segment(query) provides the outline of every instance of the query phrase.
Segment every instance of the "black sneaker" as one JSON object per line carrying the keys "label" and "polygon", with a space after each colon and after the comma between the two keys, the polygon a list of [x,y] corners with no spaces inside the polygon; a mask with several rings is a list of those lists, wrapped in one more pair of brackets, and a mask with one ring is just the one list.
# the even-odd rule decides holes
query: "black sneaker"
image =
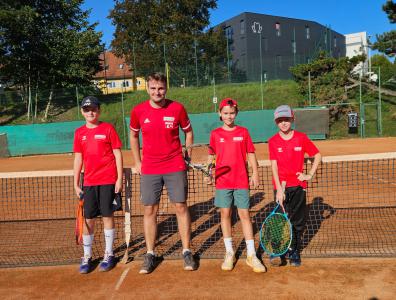
{"label": "black sneaker", "polygon": [[289,261],[291,266],[293,266],[297,267],[301,266],[301,260],[300,253],[297,251],[292,252],[289,256]]}
{"label": "black sneaker", "polygon": [[197,266],[197,265],[193,256],[191,252],[192,251],[187,251],[183,254],[184,264],[184,270],[191,271],[196,270]]}
{"label": "black sneaker", "polygon": [[139,272],[139,274],[148,274],[152,272],[154,270],[155,266],[155,257],[154,255],[150,253],[146,253],[144,259],[144,261]]}

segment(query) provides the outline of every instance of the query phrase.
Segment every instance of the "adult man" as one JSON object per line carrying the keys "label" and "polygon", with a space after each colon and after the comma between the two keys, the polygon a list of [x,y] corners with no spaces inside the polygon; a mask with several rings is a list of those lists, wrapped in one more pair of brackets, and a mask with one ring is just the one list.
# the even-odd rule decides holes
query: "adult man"
{"label": "adult man", "polygon": [[[165,98],[167,90],[167,77],[160,73],[153,73],[146,78],[149,99],[133,108],[131,112],[130,125],[131,132],[130,136],[131,148],[135,164],[136,171],[141,175],[141,200],[144,206],[144,232],[147,251],[140,273],[145,274],[152,272],[155,266],[155,256],[154,251],[157,228],[156,219],[163,185],[166,186],[170,200],[175,205],[177,220],[183,248],[184,270],[196,270],[196,264],[190,250],[190,215],[186,204],[187,192],[187,184],[186,165],[184,161],[179,135],[179,126],[185,133],[185,144],[189,147],[193,142],[193,131],[186,111],[182,104]],[[143,143],[142,147],[143,161],[140,156],[139,131],[142,130]]]}

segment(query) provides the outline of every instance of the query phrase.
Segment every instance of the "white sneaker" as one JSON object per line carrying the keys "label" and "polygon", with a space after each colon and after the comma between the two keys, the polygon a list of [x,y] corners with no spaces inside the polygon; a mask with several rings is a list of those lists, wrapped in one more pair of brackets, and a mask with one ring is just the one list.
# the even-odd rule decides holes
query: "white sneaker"
{"label": "white sneaker", "polygon": [[225,271],[231,271],[233,269],[235,261],[236,261],[235,254],[230,252],[226,252],[225,257],[224,255],[224,260],[222,264],[221,269]]}
{"label": "white sneaker", "polygon": [[259,273],[263,273],[267,271],[265,265],[263,265],[259,259],[258,259],[256,255],[250,255],[252,256],[248,256],[246,260],[247,265],[253,268],[253,271]]}

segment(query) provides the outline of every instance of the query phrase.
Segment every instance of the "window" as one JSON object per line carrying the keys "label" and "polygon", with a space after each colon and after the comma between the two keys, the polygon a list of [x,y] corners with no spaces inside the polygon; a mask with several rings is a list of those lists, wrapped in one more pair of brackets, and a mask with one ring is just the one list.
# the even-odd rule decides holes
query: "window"
{"label": "window", "polygon": [[279,22],[276,22],[275,25],[276,34],[279,38],[281,35],[281,26]]}
{"label": "window", "polygon": [[263,44],[264,52],[268,52],[268,40],[265,36],[263,39]]}
{"label": "window", "polygon": [[241,35],[245,34],[245,22],[246,21],[242,20],[240,22],[240,33]]}
{"label": "window", "polygon": [[122,84],[123,87],[129,87],[129,81],[123,81]]}
{"label": "window", "polygon": [[228,26],[230,27],[226,27],[225,30],[225,35],[226,37],[229,41],[232,40],[233,31],[232,27]]}
{"label": "window", "polygon": [[115,88],[116,86],[115,82],[108,82],[107,84],[108,88]]}
{"label": "window", "polygon": [[334,37],[334,42],[333,43],[335,49],[337,46],[337,39],[338,38]]}
{"label": "window", "polygon": [[306,39],[310,39],[310,28],[307,24],[305,27],[305,29]]}
{"label": "window", "polygon": [[294,40],[291,41],[292,45],[292,53],[295,54],[296,52],[296,41]]}

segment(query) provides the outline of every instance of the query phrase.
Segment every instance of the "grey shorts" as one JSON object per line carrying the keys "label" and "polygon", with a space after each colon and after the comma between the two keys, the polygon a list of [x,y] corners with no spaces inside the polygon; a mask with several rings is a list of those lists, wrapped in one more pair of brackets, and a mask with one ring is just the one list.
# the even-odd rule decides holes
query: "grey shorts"
{"label": "grey shorts", "polygon": [[187,171],[180,171],[164,174],[142,174],[140,183],[141,193],[141,200],[144,206],[149,206],[154,205],[159,203],[164,185],[166,187],[170,201],[173,203],[182,203],[186,201],[187,197],[188,188],[187,175]]}

